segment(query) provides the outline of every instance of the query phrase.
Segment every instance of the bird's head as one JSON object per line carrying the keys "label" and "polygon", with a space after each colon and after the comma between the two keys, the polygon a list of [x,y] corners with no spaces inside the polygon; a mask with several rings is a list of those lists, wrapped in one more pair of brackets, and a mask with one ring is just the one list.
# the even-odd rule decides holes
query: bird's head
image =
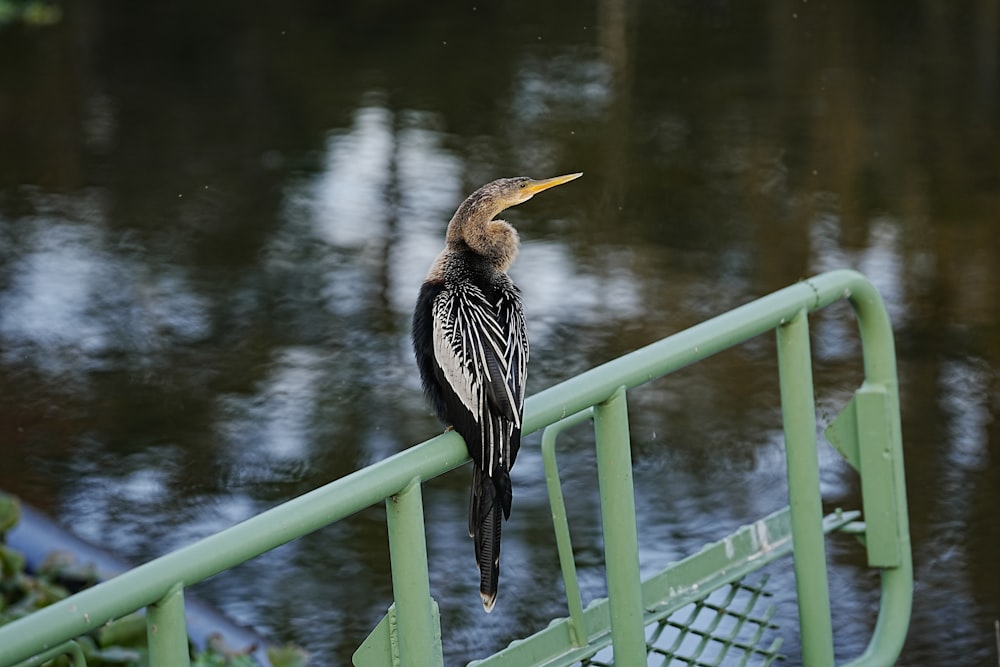
{"label": "bird's head", "polygon": [[471,194],[458,208],[449,225],[446,238],[448,246],[454,249],[469,248],[492,261],[498,270],[506,271],[513,261],[517,253],[518,241],[517,232],[505,221],[493,219],[495,215],[508,208],[527,201],[537,193],[580,177],[583,173],[574,173],[547,179],[537,180],[525,177],[504,178],[488,183]]}
{"label": "bird's head", "polygon": [[574,173],[547,179],[537,180],[526,177],[503,178],[492,182],[482,187],[481,191],[488,196],[496,200],[502,206],[501,210],[520,204],[530,199],[536,194],[542,191],[568,182],[580,177],[583,173]]}

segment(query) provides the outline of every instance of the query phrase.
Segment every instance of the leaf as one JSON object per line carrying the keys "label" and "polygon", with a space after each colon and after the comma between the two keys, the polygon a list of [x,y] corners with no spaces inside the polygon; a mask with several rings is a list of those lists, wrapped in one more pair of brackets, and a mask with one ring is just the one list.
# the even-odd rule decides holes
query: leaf
{"label": "leaf", "polygon": [[18,499],[14,496],[4,493],[0,493],[0,536],[12,528],[18,523],[20,516],[20,504]]}
{"label": "leaf", "polygon": [[25,558],[21,553],[3,544],[0,544],[0,580],[11,580],[15,579],[23,572],[25,564]]}
{"label": "leaf", "polygon": [[305,650],[293,645],[279,647],[268,647],[267,652],[269,661],[273,667],[306,667],[309,661],[308,654]]}

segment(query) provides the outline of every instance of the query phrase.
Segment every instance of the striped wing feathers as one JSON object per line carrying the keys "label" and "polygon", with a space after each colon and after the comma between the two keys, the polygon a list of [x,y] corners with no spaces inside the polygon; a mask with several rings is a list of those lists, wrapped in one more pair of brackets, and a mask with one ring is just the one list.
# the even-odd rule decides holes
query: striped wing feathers
{"label": "striped wing feathers", "polygon": [[491,477],[494,465],[499,463],[509,471],[514,453],[508,451],[511,426],[520,431],[524,394],[524,382],[528,353],[522,308],[515,287],[501,291],[496,305],[490,302],[482,290],[469,282],[444,289],[434,300],[432,317],[435,360],[447,382],[483,433],[482,465]]}

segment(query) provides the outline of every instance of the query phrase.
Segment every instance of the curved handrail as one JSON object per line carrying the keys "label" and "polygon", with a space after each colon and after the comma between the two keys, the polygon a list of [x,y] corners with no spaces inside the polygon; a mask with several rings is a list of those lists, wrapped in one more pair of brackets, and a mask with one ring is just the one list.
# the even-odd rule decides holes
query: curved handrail
{"label": "curved handrail", "polygon": [[[882,570],[882,606],[869,648],[849,666],[862,667],[891,664],[900,653],[910,618],[912,569],[906,509],[894,347],[888,315],[879,293],[861,273],[840,269],[804,280],[578,375],[530,397],[525,404],[524,433],[530,433],[610,399],[620,388],[632,388],[714,354],[793,320],[804,309],[810,313],[846,297],[858,317],[864,352],[865,384],[885,389],[889,406],[892,463],[896,480],[897,537],[902,551],[899,566]],[[428,480],[468,461],[465,445],[457,434],[450,432],[438,436],[136,568],[0,628],[0,667],[9,666],[88,632],[102,624],[163,600],[172,592],[198,582],[395,495],[416,480]]]}

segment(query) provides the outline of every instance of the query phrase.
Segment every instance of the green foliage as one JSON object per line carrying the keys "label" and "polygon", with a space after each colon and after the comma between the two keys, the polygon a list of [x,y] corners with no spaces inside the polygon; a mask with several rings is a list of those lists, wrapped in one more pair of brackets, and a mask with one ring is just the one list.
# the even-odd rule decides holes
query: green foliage
{"label": "green foliage", "polygon": [[0,537],[16,525],[20,516],[20,506],[19,501],[15,497],[4,494],[0,494]]}
{"label": "green foliage", "polygon": [[45,26],[57,23],[62,19],[62,9],[54,3],[41,0],[0,0],[0,27],[10,24],[17,23],[33,26]]}
{"label": "green foliage", "polygon": [[192,667],[258,667],[258,663],[251,657],[246,655],[231,655],[224,653],[219,653],[210,649],[193,656]]}
{"label": "green foliage", "polygon": [[269,661],[273,667],[305,667],[308,663],[308,654],[301,648],[295,646],[269,647],[268,648],[267,653]]}
{"label": "green foliage", "polygon": [[[0,625],[11,622],[69,596],[68,584],[77,589],[98,583],[93,567],[80,566],[70,555],[57,552],[48,557],[34,576],[25,572],[25,556],[3,543],[4,534],[15,526],[20,517],[20,507],[16,498],[0,492]],[[88,667],[147,667],[146,622],[143,614],[137,612],[105,624],[94,632],[75,640],[86,657]],[[192,667],[261,667],[249,652],[236,652],[226,649],[222,637],[213,637],[205,650],[192,652]],[[267,654],[271,667],[307,667],[308,653],[295,646],[269,647]],[[47,663],[47,667],[67,667],[71,664],[67,657],[61,657]],[[6,0],[0,0],[1,13]]]}

